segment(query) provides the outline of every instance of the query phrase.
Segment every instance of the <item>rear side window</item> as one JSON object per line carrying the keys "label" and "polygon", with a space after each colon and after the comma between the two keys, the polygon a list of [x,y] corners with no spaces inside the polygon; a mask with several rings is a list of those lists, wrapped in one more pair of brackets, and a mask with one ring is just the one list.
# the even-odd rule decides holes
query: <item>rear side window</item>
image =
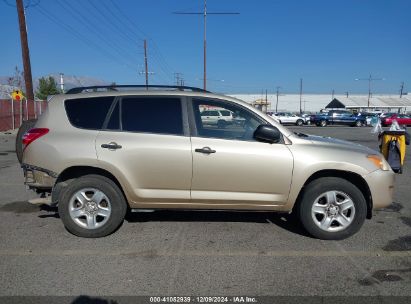
{"label": "rear side window", "polygon": [[85,129],[89,129],[98,130],[102,128],[104,121],[112,103],[115,97],[95,97],[93,98],[82,98],[66,100],[65,102],[65,106],[68,118],[71,124],[76,127]]}
{"label": "rear side window", "polygon": [[127,97],[122,99],[121,104],[122,127],[123,131],[141,132],[162,134],[183,135],[183,123],[181,102],[179,98],[157,98]]}

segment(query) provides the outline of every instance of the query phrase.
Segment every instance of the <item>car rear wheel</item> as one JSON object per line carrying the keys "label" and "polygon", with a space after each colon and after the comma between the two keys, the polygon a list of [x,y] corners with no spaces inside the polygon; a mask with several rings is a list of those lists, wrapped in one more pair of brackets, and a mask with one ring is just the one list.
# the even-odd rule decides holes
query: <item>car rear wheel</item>
{"label": "car rear wheel", "polygon": [[308,185],[304,191],[301,201],[297,208],[298,216],[302,224],[309,234],[317,238],[327,240],[337,240],[344,239],[353,235],[360,229],[365,220],[367,212],[367,208],[365,199],[362,193],[355,185],[344,179],[332,177],[326,177],[315,180]]}
{"label": "car rear wheel", "polygon": [[126,201],[123,194],[117,185],[111,180],[105,177],[97,175],[88,175],[73,180],[64,190],[61,194],[59,199],[58,210],[64,225],[69,232],[80,237],[94,238],[107,236],[115,231],[123,222],[127,209]]}
{"label": "car rear wheel", "polygon": [[304,120],[299,119],[296,121],[296,125],[298,126],[302,126],[304,122],[302,121]]}
{"label": "car rear wheel", "polygon": [[20,164],[21,162],[22,164],[23,150],[22,144],[23,138],[23,136],[28,130],[32,129],[37,121],[37,119],[33,119],[31,120],[23,121],[22,125],[20,127],[16,136],[15,148],[17,157]]}

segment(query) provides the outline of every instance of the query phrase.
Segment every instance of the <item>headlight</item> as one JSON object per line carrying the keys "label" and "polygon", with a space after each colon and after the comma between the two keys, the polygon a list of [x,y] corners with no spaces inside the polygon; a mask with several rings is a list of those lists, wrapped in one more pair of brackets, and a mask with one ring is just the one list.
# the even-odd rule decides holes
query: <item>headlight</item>
{"label": "headlight", "polygon": [[372,155],[367,155],[367,159],[371,162],[378,168],[382,170],[386,171],[390,170],[390,167],[388,163],[387,163],[382,155],[370,154]]}

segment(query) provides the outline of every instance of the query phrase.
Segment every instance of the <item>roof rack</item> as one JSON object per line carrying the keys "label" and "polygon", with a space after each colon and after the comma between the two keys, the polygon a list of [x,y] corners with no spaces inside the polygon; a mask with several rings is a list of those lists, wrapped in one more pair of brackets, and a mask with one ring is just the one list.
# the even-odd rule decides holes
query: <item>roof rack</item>
{"label": "roof rack", "polygon": [[210,92],[199,88],[186,86],[182,86],[160,85],[106,85],[104,86],[94,86],[76,87],[68,90],[65,94],[77,94],[85,92],[90,92],[111,91],[118,91],[122,89],[155,89],[162,90],[173,89],[179,91],[205,92],[209,93]]}

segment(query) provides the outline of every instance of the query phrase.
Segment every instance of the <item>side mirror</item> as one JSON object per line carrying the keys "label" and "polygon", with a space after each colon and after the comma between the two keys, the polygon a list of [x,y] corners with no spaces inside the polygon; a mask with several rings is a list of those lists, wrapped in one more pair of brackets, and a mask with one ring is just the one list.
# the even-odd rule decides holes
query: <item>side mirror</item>
{"label": "side mirror", "polygon": [[271,125],[259,125],[255,132],[254,133],[254,138],[259,141],[264,142],[270,143],[270,144],[279,142],[281,138],[281,132],[275,127]]}

